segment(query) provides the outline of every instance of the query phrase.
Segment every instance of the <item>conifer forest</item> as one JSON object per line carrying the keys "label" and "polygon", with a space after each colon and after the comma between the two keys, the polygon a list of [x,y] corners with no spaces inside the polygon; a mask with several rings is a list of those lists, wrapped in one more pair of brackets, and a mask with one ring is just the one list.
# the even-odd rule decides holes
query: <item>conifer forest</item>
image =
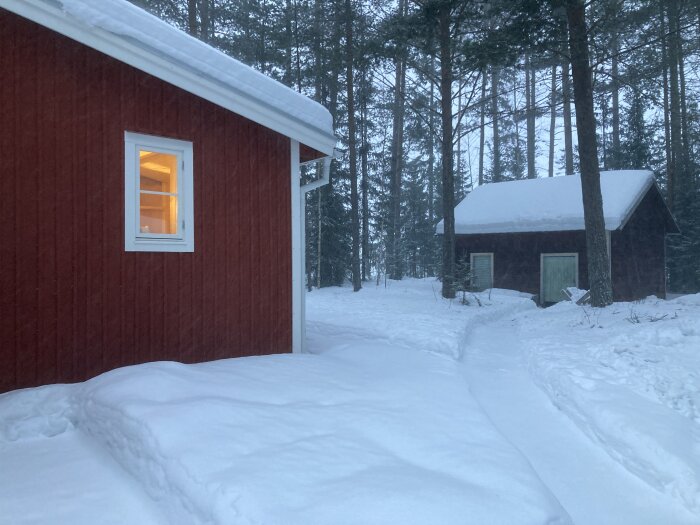
{"label": "conifer forest", "polygon": [[[698,292],[700,287],[700,0],[290,0],[132,0],[177,27],[323,104],[333,115],[338,142],[329,184],[306,196],[306,272],[308,289],[352,282],[356,291],[365,283],[410,277],[440,276],[445,298],[455,294],[454,206],[477,185],[517,179],[595,173],[615,169],[651,169],[682,234],[667,237],[667,289],[674,292]],[[435,225],[444,219],[445,235],[435,236]]]}

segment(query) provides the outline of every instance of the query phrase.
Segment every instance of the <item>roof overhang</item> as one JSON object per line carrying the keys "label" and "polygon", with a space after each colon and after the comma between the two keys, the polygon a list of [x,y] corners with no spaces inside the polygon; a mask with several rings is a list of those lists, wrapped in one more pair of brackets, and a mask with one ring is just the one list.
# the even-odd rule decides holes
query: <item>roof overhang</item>
{"label": "roof overhang", "polygon": [[0,0],[0,7],[39,24],[149,74],[275,131],[327,156],[332,156],[337,137],[327,131],[310,125],[291,115],[285,114],[265,102],[214,78],[169,57],[135,39],[124,37],[101,28],[87,25],[64,12],[56,0]]}

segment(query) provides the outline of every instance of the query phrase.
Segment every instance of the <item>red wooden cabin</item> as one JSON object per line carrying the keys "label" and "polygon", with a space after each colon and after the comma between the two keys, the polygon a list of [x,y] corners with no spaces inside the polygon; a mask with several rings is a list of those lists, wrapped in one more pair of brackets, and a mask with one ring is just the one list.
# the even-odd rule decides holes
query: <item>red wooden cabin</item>
{"label": "red wooden cabin", "polygon": [[321,106],[194,39],[123,0],[0,0],[0,196],[0,391],[48,383],[80,381],[115,367],[155,360],[194,362],[246,355],[301,351],[303,343],[302,248],[303,192],[310,187],[300,185],[300,163],[329,157],[335,144],[330,115]]}

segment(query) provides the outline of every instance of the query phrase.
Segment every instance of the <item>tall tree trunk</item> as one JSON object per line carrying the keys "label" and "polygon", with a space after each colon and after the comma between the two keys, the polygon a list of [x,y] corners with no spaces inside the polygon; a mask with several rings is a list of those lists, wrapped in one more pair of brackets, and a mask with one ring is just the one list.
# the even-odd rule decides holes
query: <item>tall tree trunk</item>
{"label": "tall tree trunk", "polygon": [[351,212],[352,234],[352,255],[351,266],[353,290],[358,292],[361,288],[360,253],[360,232],[358,186],[357,165],[356,126],[354,99],[354,80],[353,23],[354,19],[351,0],[345,0],[346,12],[346,69],[348,128],[349,160],[349,165],[351,189]]}
{"label": "tall tree trunk", "polygon": [[369,188],[368,181],[368,157],[369,143],[367,133],[367,95],[366,72],[363,70],[362,83],[363,83],[361,105],[361,181],[362,203],[362,245],[361,249],[362,257],[362,265],[361,272],[363,281],[367,281],[369,269],[369,216],[368,193]]}
{"label": "tall tree trunk", "polygon": [[526,55],[526,95],[527,101],[526,105],[527,135],[527,177],[530,179],[536,178],[535,163],[535,85],[535,71],[531,64],[530,57]]}
{"label": "tall tree trunk", "polygon": [[283,76],[283,83],[292,88],[293,84],[293,44],[294,40],[293,27],[293,8],[291,0],[286,0],[284,16],[285,26],[285,68]]}
{"label": "tall tree trunk", "polygon": [[[435,174],[435,139],[436,135],[435,114],[435,83],[431,81],[430,88],[428,127],[429,134],[428,141],[428,209],[429,223],[431,227],[435,225],[435,189],[436,185]],[[435,276],[436,272],[436,259],[434,252],[435,250],[429,248],[426,265],[427,275],[431,277]],[[435,56],[431,55],[431,74],[435,72]]]}
{"label": "tall tree trunk", "polygon": [[452,84],[453,80],[452,61],[451,22],[450,4],[442,3],[439,8],[439,42],[440,64],[440,83],[442,134],[442,195],[444,230],[443,238],[442,285],[442,297],[447,298],[455,298],[455,237],[454,204],[453,151],[452,104]]}
{"label": "tall tree trunk", "polygon": [[[405,83],[406,55],[402,52],[398,52],[395,61],[396,76],[394,90],[394,107],[390,171],[391,178],[390,191],[391,217],[388,232],[387,257],[387,273],[390,278],[400,280],[403,275],[401,260],[401,195],[403,160],[404,117],[405,113]],[[403,16],[406,12],[407,0],[399,0],[399,16]]]}
{"label": "tall tree trunk", "polygon": [[[305,242],[304,250],[307,255],[311,255],[311,249],[310,251],[311,243],[310,237],[308,234],[308,226],[314,218],[308,210],[308,204],[310,200],[310,195],[306,191],[303,196],[303,208],[304,224],[301,226],[306,229],[304,238]],[[313,288],[313,276],[312,269],[313,267],[311,257],[307,256],[305,260],[306,285],[307,291],[311,292]]]}
{"label": "tall tree trunk", "polygon": [[[435,82],[430,82],[430,103],[428,122],[429,131],[428,144],[428,197],[429,201],[428,206],[429,220],[431,227],[434,223],[435,217],[434,203],[435,171]],[[431,73],[435,72],[435,59],[431,56]]]}
{"label": "tall tree trunk", "polygon": [[323,188],[319,188],[317,191],[317,218],[318,222],[317,227],[317,265],[316,274],[317,280],[316,284],[317,288],[321,289],[322,279],[321,273],[322,267],[322,228],[323,224],[322,217],[322,204]]}
{"label": "tall tree trunk", "polygon": [[199,5],[201,25],[200,30],[200,39],[204,40],[205,42],[209,42],[211,39],[211,19],[210,0],[200,0],[200,5]]}
{"label": "tall tree trunk", "polygon": [[301,93],[302,89],[302,81],[301,58],[299,28],[299,9],[297,1],[294,0],[293,5],[294,31],[295,55],[296,77],[297,91]]}
{"label": "tall tree trunk", "polygon": [[674,205],[674,182],[673,163],[671,145],[670,107],[669,68],[668,53],[668,39],[666,35],[666,27],[665,0],[659,1],[661,31],[662,37],[661,43],[662,49],[663,89],[664,131],[664,144],[666,167],[666,174],[667,202],[670,210],[673,211]]}
{"label": "tall tree trunk", "polygon": [[197,17],[197,0],[187,0],[188,29],[188,33],[196,38],[198,36]]}
{"label": "tall tree trunk", "polygon": [[550,118],[549,141],[548,173],[549,178],[554,176],[554,162],[555,142],[556,120],[556,99],[557,101],[556,92],[557,84],[556,79],[557,67],[555,63],[551,69],[551,83],[550,106]]}
{"label": "tall tree trunk", "polygon": [[485,69],[482,73],[480,113],[480,126],[479,149],[478,180],[479,186],[484,185],[484,166],[485,144],[485,124],[486,102],[487,75]]}
{"label": "tall tree trunk", "polygon": [[620,89],[619,76],[619,40],[616,33],[614,34],[612,40],[611,88],[612,94],[612,153],[610,156],[610,166],[613,170],[622,168],[620,160],[621,151],[620,130],[620,100],[619,93]]}
{"label": "tall tree trunk", "polygon": [[671,145],[671,174],[673,193],[671,198],[674,205],[678,203],[678,198],[683,192],[684,173],[682,128],[682,119],[679,82],[679,70],[678,66],[680,53],[678,33],[679,29],[679,19],[678,0],[667,0],[669,24],[669,77]]}
{"label": "tall tree trunk", "polygon": [[491,77],[491,111],[493,138],[492,151],[493,155],[492,166],[492,182],[500,182],[502,178],[502,173],[500,153],[500,141],[499,118],[499,74],[497,68],[492,66]]}
{"label": "tall tree trunk", "polygon": [[[455,172],[456,198],[459,202],[463,195],[463,185],[464,185],[462,169],[462,155],[460,129],[460,121],[458,120],[454,132],[457,147]],[[461,115],[462,107],[462,93],[461,86],[459,86],[457,99],[457,115]]]}
{"label": "tall tree trunk", "polygon": [[520,133],[518,102],[518,92],[519,82],[516,76],[514,77],[511,91],[513,96],[513,110],[514,132],[512,136],[513,149],[514,153],[512,177],[515,179],[520,178],[525,173],[523,151],[520,145],[521,140]]}
{"label": "tall tree trunk", "polygon": [[[678,64],[680,88],[681,118],[682,152],[682,159],[683,165],[687,167],[690,159],[690,142],[687,101],[686,96],[685,65],[685,61],[682,38],[679,34],[678,51],[679,51]],[[686,174],[688,173],[686,167]]]}
{"label": "tall tree trunk", "polygon": [[599,105],[601,113],[601,118],[597,120],[597,124],[600,124],[600,132],[602,153],[603,169],[608,170],[608,158],[607,135],[606,125],[608,118],[608,102],[603,92],[601,95],[601,101]]}
{"label": "tall tree trunk", "polygon": [[592,305],[598,307],[610,305],[613,300],[601,190],[596,138],[596,129],[592,88],[592,75],[590,66],[584,0],[567,0],[567,16],[569,31],[570,54],[573,73],[573,81],[580,163],[581,167],[581,179],[586,235],[588,272]]}
{"label": "tall tree trunk", "polygon": [[[313,41],[312,39],[314,62],[314,98],[317,102],[321,102],[323,98],[323,64],[324,60],[323,49],[323,34],[321,30],[323,10],[322,11],[321,0],[315,0],[314,4],[313,31]],[[316,190],[316,218],[317,222],[316,253],[316,284],[317,288],[321,288],[322,252],[322,229],[323,225],[322,216],[322,205],[323,193],[327,190],[322,187]],[[311,241],[310,237],[307,237],[310,246]]]}
{"label": "tall tree trunk", "polygon": [[[571,175],[574,173],[573,148],[572,118],[571,107],[571,83],[569,65],[568,53],[564,51],[561,65],[562,69],[562,88],[563,110],[564,137],[565,147],[565,175]],[[562,33],[566,36],[568,33],[567,21],[562,17]]]}

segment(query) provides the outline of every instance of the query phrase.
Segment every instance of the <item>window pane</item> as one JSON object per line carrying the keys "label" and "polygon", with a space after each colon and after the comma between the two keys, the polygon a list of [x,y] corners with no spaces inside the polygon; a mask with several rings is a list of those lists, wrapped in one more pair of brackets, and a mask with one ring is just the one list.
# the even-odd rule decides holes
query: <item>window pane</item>
{"label": "window pane", "polygon": [[140,192],[140,232],[154,234],[177,234],[177,213],[178,215],[177,197],[173,196],[152,194]]}
{"label": "window pane", "polygon": [[177,192],[177,155],[141,150],[139,151],[140,171],[140,190],[153,191],[176,194]]}

